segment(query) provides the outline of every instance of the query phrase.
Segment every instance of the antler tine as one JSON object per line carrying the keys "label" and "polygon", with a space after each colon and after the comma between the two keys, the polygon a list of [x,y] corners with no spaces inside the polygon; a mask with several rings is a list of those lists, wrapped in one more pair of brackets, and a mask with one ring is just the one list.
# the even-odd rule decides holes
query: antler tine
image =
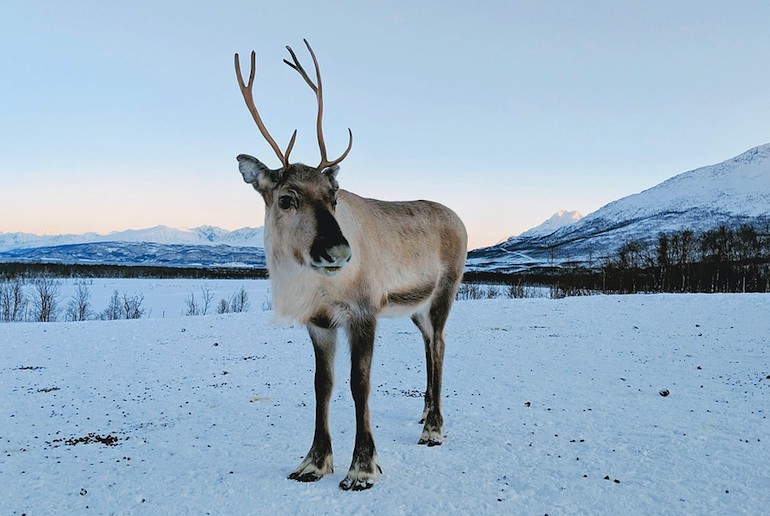
{"label": "antler tine", "polygon": [[282,153],[279,147],[268,131],[261,118],[255,105],[252,91],[256,70],[256,53],[252,50],[250,73],[248,83],[244,84],[238,53],[234,54],[234,62],[238,84],[247,107],[259,129],[260,132],[270,145],[285,168],[289,167],[289,156],[294,144],[297,132],[295,129],[285,153]]}
{"label": "antler tine", "polygon": [[313,91],[317,93],[318,89],[309,77],[299,61],[296,55],[293,50],[290,46],[286,46],[287,49],[292,57],[293,63],[286,59],[282,60],[289,66],[298,72],[303,78]]}
{"label": "antler tine", "polygon": [[338,164],[347,157],[352,148],[353,138],[352,134],[352,130],[348,127],[349,135],[349,142],[347,147],[345,151],[338,158],[333,161],[329,162],[328,161],[324,162],[322,161],[321,165],[319,165],[319,169],[323,170],[324,169],[331,167]]}
{"label": "antler tine", "polygon": [[321,161],[317,168],[322,170],[340,163],[349,153],[352,147],[352,131],[348,127],[349,135],[349,141],[348,146],[344,153],[335,160],[331,161],[328,160],[326,147],[324,139],[322,126],[323,114],[323,90],[320,69],[316,56],[312,48],[306,39],[303,39],[313,61],[316,74],[316,84],[312,81],[305,70],[300,63],[293,50],[288,46],[286,47],[292,57],[293,63],[285,59],[284,62],[300,74],[316,95],[318,107],[316,131],[321,155]]}

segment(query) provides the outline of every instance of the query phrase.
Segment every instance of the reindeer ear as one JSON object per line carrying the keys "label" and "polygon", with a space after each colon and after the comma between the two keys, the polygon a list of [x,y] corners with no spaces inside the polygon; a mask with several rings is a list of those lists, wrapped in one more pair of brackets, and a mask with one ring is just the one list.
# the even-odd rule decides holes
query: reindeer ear
{"label": "reindeer ear", "polygon": [[242,154],[237,156],[239,164],[239,169],[245,182],[252,184],[258,191],[262,192],[272,188],[276,185],[279,179],[280,169],[276,170],[270,169],[257,159],[249,155]]}
{"label": "reindeer ear", "polygon": [[322,171],[322,174],[332,179],[333,180],[335,180],[338,173],[340,169],[339,165],[334,165],[332,166],[327,168]]}
{"label": "reindeer ear", "polygon": [[339,186],[336,180],[337,173],[338,173],[340,168],[337,164],[327,168],[322,171],[322,175],[328,179],[332,186],[335,191],[339,189]]}

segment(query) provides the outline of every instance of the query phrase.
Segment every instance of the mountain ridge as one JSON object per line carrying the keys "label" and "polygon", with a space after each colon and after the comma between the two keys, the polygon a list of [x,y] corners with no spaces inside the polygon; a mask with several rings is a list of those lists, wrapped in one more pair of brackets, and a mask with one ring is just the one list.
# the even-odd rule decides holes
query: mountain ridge
{"label": "mountain ridge", "polygon": [[641,192],[615,200],[572,224],[566,225],[549,234],[522,235],[513,237],[499,245],[472,250],[469,254],[467,270],[474,271],[522,272],[527,270],[577,265],[595,268],[602,260],[612,255],[622,244],[632,240],[650,241],[659,234],[687,229],[702,231],[713,229],[721,225],[736,226],[743,224],[770,224],[770,143],[753,148],[723,162],[683,172]]}
{"label": "mountain ridge", "polygon": [[565,226],[576,222],[582,219],[583,215],[577,211],[569,211],[562,209],[560,209],[548,219],[539,225],[531,228],[513,237],[508,238],[506,241],[517,237],[529,237],[548,234],[553,232]]}
{"label": "mountain ridge", "polygon": [[254,228],[246,227],[230,231],[214,226],[207,225],[182,229],[162,225],[158,225],[147,228],[139,229],[130,229],[105,233],[90,232],[78,234],[42,235],[21,232],[9,233],[0,233],[0,252],[41,247],[52,247],[64,245],[85,244],[113,242],[147,242],[159,244],[178,245],[198,245],[203,246],[226,245],[238,247],[263,247],[263,227]]}

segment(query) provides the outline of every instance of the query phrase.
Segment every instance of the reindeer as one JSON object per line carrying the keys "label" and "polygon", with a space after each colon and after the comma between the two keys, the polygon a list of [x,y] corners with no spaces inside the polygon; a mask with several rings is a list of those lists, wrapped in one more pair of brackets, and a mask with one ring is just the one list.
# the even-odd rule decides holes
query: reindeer
{"label": "reindeer", "polygon": [[377,320],[378,316],[410,316],[423,336],[427,366],[427,380],[422,417],[423,429],[418,443],[430,446],[440,445],[444,440],[441,406],[442,368],[445,347],[444,327],[462,276],[467,252],[467,233],[459,217],[447,207],[431,201],[388,202],[365,198],[339,188],[337,178],[340,163],[352,148],[352,130],[346,150],[337,158],[329,161],[322,131],[323,93],[319,65],[311,46],[304,40],[315,67],[316,82],[312,81],[289,46],[292,61],[283,61],[299,73],[316,95],[318,108],[316,130],[322,161],[314,167],[288,161],[297,134],[295,130],[284,153],[267,130],[254,103],[252,89],[256,68],[253,50],[249,80],[244,84],[238,54],[234,54],[236,75],[245,103],[260,131],[282,163],[279,169],[271,169],[254,157],[243,154],[237,157],[242,178],[261,194],[265,204],[264,243],[275,311],[280,316],[306,325],[315,352],[315,431],[309,453],[288,478],[303,482],[316,481],[333,472],[332,448],[328,419],[338,329],[343,327],[349,337],[351,360],[350,384],[356,412],[356,434],[352,462],[346,477],[339,485],[343,490],[362,490],[372,487],[381,474],[371,428],[369,411],[370,373]]}

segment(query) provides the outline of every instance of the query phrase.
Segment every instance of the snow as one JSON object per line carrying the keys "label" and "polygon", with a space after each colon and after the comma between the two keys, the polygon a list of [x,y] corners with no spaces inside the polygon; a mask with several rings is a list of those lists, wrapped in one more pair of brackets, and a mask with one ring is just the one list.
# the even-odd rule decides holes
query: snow
{"label": "snow", "polygon": [[729,160],[679,174],[647,190],[615,201],[585,217],[584,223],[589,223],[595,218],[602,218],[619,221],[639,219],[665,212],[684,212],[688,210],[701,210],[736,216],[752,217],[767,216],[770,212],[770,144],[765,144],[751,149]]}
{"label": "snow", "polygon": [[134,230],[116,231],[104,234],[93,233],[54,235],[39,235],[28,233],[0,233],[0,252],[18,249],[59,246],[76,244],[110,242],[147,242],[171,245],[175,244],[184,245],[227,245],[239,247],[263,247],[263,228],[242,228],[231,231],[213,226],[205,226],[181,229],[159,225],[149,228]]}
{"label": "snow", "polygon": [[574,223],[582,219],[583,215],[577,211],[569,211],[560,209],[544,222],[537,226],[533,227],[517,236],[518,237],[524,237],[543,236],[552,233],[560,228]]}
{"label": "snow", "polygon": [[67,303],[75,295],[78,284],[83,281],[90,295],[89,302],[94,312],[101,312],[107,307],[114,292],[131,297],[135,295],[143,296],[142,306],[145,310],[145,318],[179,317],[185,314],[188,308],[186,302],[193,294],[197,304],[202,304],[204,289],[213,296],[211,306],[208,313],[215,313],[216,304],[222,299],[227,299],[242,288],[246,291],[253,312],[270,306],[269,281],[265,280],[169,279],[141,279],[109,278],[75,279],[59,279],[59,296],[60,320],[64,319]]}
{"label": "snow", "polygon": [[379,325],[372,376],[371,414],[383,477],[370,491],[342,492],[337,486],[349,466],[354,438],[354,414],[346,379],[348,351],[340,344],[331,416],[335,453],[335,474],[309,485],[285,479],[311,445],[314,412],[312,347],[303,328],[276,326],[271,312],[258,309],[242,314],[76,323],[13,323],[0,325],[0,514],[330,514],[334,513],[423,514],[709,514],[764,513],[770,504],[770,401],[770,294],[597,296],[576,298],[463,301],[456,303],[448,324],[444,387],[445,445],[429,448],[417,445],[424,384],[424,355],[417,329],[406,319],[385,319]]}

